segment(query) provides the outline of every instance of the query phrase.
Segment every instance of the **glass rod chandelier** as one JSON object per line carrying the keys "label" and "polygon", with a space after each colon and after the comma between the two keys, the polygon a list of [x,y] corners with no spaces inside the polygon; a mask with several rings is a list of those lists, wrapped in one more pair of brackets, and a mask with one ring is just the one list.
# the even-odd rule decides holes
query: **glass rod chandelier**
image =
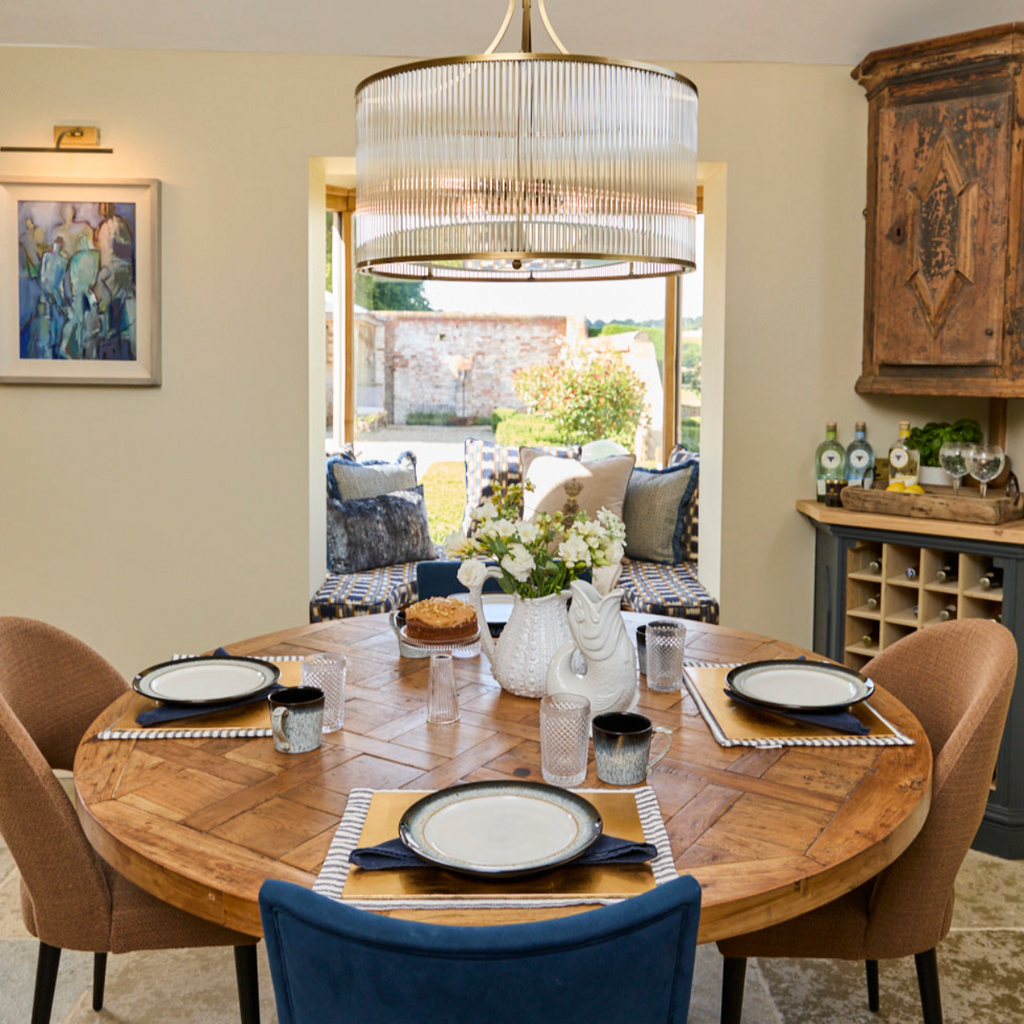
{"label": "glass rod chandelier", "polygon": [[532,53],[529,0],[522,0],[522,52],[496,53],[514,15],[516,0],[510,0],[504,22],[485,54],[414,62],[379,73],[362,81],[356,89],[356,266],[360,271],[396,278],[463,280],[605,280],[672,275],[695,268],[697,89],[689,79],[665,69],[636,62],[569,54],[552,29],[542,0],[537,0],[539,13],[558,53]]}

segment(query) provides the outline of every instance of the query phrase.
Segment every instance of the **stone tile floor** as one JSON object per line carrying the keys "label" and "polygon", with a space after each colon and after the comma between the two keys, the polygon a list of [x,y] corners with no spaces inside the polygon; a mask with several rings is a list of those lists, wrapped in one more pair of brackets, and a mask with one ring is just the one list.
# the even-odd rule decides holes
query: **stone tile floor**
{"label": "stone tile floor", "polygon": [[[959,876],[953,930],[938,951],[946,1024],[1016,1024],[1024,1020],[1024,864],[971,852]],[[67,952],[63,955],[52,1019],[53,1024],[85,1024],[100,1021],[139,1024],[232,1024],[238,1020],[233,958],[230,949],[149,952],[110,957],[104,1008],[98,1015],[91,1010],[91,954]],[[868,1012],[862,964],[824,961],[752,961],[748,970],[743,1021],[753,1024],[921,1024],[913,959],[881,963],[881,1013]],[[18,872],[6,847],[0,842],[0,1024],[26,1024],[30,1017],[37,947],[21,923]],[[700,948],[689,1024],[715,1024],[718,1020],[721,958],[713,946]],[[260,947],[261,1011],[264,1024],[277,1022],[269,973],[262,943]]]}

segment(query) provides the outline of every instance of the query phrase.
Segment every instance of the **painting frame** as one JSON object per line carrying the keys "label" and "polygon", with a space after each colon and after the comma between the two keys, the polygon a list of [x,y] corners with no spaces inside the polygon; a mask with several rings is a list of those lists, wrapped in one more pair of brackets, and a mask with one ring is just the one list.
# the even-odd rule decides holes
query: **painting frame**
{"label": "painting frame", "polygon": [[[160,180],[154,179],[106,179],[5,176],[0,179],[0,384],[51,384],[160,386],[161,380]],[[25,226],[19,218],[19,203],[104,206],[114,209],[129,207],[133,215],[131,238],[131,293],[130,356],[96,357],[26,356],[24,350],[22,277],[26,277],[21,251]],[[91,248],[92,241],[80,242],[82,249]]]}

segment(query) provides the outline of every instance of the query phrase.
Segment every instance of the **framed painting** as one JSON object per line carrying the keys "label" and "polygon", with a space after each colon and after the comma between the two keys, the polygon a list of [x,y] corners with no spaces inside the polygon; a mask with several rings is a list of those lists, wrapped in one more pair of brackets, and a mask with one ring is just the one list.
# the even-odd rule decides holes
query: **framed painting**
{"label": "framed painting", "polygon": [[154,385],[160,384],[160,183],[156,180],[75,180],[0,178],[0,382],[45,384]]}

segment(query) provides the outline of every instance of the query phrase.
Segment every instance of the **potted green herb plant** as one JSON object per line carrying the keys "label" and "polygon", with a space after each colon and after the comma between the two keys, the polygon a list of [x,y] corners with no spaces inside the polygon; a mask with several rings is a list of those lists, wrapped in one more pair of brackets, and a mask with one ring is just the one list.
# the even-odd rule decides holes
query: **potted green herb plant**
{"label": "potted green herb plant", "polygon": [[912,428],[910,434],[910,446],[918,450],[920,457],[919,482],[923,484],[946,485],[950,483],[950,477],[940,468],[939,452],[943,444],[953,441],[980,443],[983,439],[982,430],[977,421],[972,419],[960,419],[951,424],[932,422],[928,423],[922,428]]}

